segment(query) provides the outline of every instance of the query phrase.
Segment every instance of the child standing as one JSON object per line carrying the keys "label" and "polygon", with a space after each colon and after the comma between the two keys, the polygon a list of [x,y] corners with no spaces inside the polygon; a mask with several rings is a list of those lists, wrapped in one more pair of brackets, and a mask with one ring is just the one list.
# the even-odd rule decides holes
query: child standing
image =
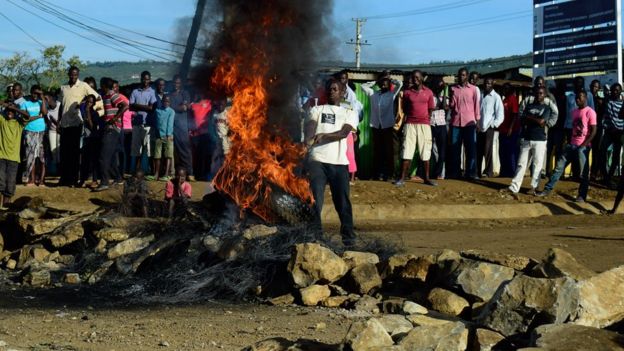
{"label": "child standing", "polygon": [[128,213],[126,214],[133,215],[139,211],[143,217],[148,217],[148,211],[147,209],[148,201],[147,197],[149,193],[147,183],[144,177],[144,171],[139,168],[134,175],[125,182],[124,187],[124,203],[127,207]]}
{"label": "child standing", "polygon": [[154,152],[154,175],[157,182],[160,178],[161,159],[165,158],[165,170],[164,175],[162,178],[163,181],[169,181],[170,167],[174,152],[173,130],[175,115],[175,111],[170,106],[171,103],[169,98],[166,94],[162,99],[162,104],[156,109],[157,137],[155,141]]}
{"label": "child standing", "polygon": [[186,181],[187,174],[186,170],[182,168],[178,168],[175,177],[167,182],[165,190],[165,199],[168,205],[170,219],[173,217],[174,213],[181,213],[187,209],[188,203],[192,195],[192,188],[190,183]]}
{"label": "child standing", "polygon": [[20,154],[21,138],[24,127],[28,120],[15,119],[15,111],[19,109],[15,105],[9,104],[5,104],[4,112],[0,117],[0,209],[5,210],[15,192],[18,167],[20,160]]}

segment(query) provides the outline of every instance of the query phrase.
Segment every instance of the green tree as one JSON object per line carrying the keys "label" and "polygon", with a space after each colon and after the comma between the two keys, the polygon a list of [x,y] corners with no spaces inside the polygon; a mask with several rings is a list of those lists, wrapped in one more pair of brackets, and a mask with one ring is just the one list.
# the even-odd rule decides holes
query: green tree
{"label": "green tree", "polygon": [[59,88],[66,76],[67,68],[72,65],[78,66],[80,69],[84,64],[77,55],[64,60],[63,55],[66,47],[62,45],[53,45],[41,51],[41,56],[37,58],[32,58],[27,52],[17,53],[10,57],[5,59],[0,59],[0,83],[3,87],[14,82],[18,81],[27,86],[35,84],[50,88]]}

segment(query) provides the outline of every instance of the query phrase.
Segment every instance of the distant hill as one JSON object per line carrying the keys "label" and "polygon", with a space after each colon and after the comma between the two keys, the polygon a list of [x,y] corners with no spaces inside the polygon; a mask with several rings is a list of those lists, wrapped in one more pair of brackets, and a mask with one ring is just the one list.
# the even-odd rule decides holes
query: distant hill
{"label": "distant hill", "polygon": [[[362,64],[362,70],[381,70],[385,69],[407,71],[418,68],[430,73],[453,74],[461,67],[466,66],[470,71],[475,70],[481,73],[495,72],[515,67],[532,67],[532,53],[523,55],[517,55],[479,60],[465,61],[446,61],[415,64],[369,63]],[[145,70],[150,71],[153,80],[160,78],[171,79],[178,70],[178,64],[171,62],[148,61],[130,62],[119,61],[117,62],[99,62],[87,64],[81,71],[81,77],[94,76],[98,82],[101,77],[107,76],[117,80],[123,85],[139,82],[141,72]],[[353,68],[354,64],[350,62],[323,62],[318,65],[318,69],[336,70],[344,68]]]}
{"label": "distant hill", "polygon": [[102,62],[90,63],[81,69],[81,78],[92,76],[99,82],[100,77],[110,77],[119,81],[120,85],[124,85],[139,82],[140,78],[140,73],[146,70],[150,72],[153,80],[159,78],[163,78],[169,80],[178,72],[178,64],[170,62],[145,61],[131,62],[117,61],[119,62]]}

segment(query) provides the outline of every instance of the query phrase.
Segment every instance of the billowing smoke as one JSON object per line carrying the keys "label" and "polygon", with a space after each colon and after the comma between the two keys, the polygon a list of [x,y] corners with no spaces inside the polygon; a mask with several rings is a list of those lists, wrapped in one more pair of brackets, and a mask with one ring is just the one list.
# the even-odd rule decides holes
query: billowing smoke
{"label": "billowing smoke", "polygon": [[267,220],[276,219],[276,213],[271,204],[272,189],[279,189],[309,204],[312,200],[307,181],[296,172],[305,154],[303,147],[293,142],[301,136],[301,112],[297,102],[301,86],[315,69],[319,61],[334,57],[337,52],[336,42],[330,36],[332,0],[301,1],[285,0],[216,0],[218,12],[222,13],[223,20],[206,51],[206,64],[193,75],[194,84],[203,84],[218,96],[226,96],[232,98],[232,106],[228,113],[231,147],[223,166],[215,178],[215,187],[228,194],[243,209],[251,209],[254,213]]}
{"label": "billowing smoke", "polygon": [[[339,56],[339,41],[332,35],[333,19],[333,0],[298,1],[292,0],[214,0],[208,2],[207,8],[211,12],[204,15],[205,23],[202,29],[204,43],[199,42],[198,47],[205,48],[206,64],[195,72],[193,79],[199,85],[211,83],[206,77],[218,63],[219,57],[227,56],[236,57],[241,66],[251,72],[257,65],[267,65],[266,75],[269,110],[268,114],[270,124],[291,131],[299,126],[299,113],[295,103],[300,86],[307,84],[311,74],[318,66],[318,62],[332,60]],[[215,23],[215,17],[222,17],[223,22]]]}

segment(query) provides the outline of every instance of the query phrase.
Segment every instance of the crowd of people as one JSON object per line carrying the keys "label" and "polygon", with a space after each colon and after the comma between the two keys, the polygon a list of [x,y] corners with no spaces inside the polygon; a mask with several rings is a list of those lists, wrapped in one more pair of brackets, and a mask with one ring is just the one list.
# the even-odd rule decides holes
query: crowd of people
{"label": "crowd of people", "polygon": [[[306,168],[319,217],[326,184],[330,185],[333,200],[341,219],[343,238],[353,238],[353,224],[348,186],[357,179],[358,135],[364,128],[370,133],[372,143],[373,179],[392,182],[399,188],[410,180],[437,187],[439,179],[476,179],[495,176],[495,159],[500,163],[499,177],[512,178],[507,191],[518,195],[527,169],[531,174],[529,194],[547,197],[571,163],[573,176],[580,181],[577,202],[586,201],[590,180],[602,182],[606,187],[613,187],[612,178],[620,166],[624,118],[621,84],[604,87],[595,79],[586,91],[584,77],[575,77],[573,90],[560,83],[549,87],[543,77],[535,77],[533,89],[520,100],[514,87],[507,83],[497,88],[492,78],[480,79],[479,73],[462,68],[458,72],[455,84],[449,85],[439,77],[428,78],[418,69],[398,81],[385,71],[374,81],[355,85],[345,70],[330,77],[318,77],[312,89],[302,89],[299,109],[305,114],[304,137],[310,156]],[[150,72],[142,71],[138,87],[121,91],[118,81],[107,77],[101,79],[98,86],[92,76],[80,81],[78,67],[68,69],[68,82],[57,91],[44,91],[37,85],[30,87],[30,95],[26,96],[18,81],[7,88],[7,99],[0,104],[0,207],[8,204],[19,180],[27,186],[45,186],[46,175],[54,173],[60,177],[59,186],[88,187],[97,192],[126,181],[126,193],[136,195],[147,190],[144,181],[166,181],[166,196],[171,205],[186,202],[192,192],[189,182],[197,178],[209,181],[214,176],[228,148],[226,108],[227,102],[209,98],[201,93],[191,95],[178,75],[169,84],[163,79],[152,81]],[[542,177],[550,177],[540,192],[539,187]],[[617,199],[621,199],[624,188],[621,182]],[[140,195],[139,208],[146,208]],[[365,112],[369,117],[366,124],[362,122]],[[135,175],[127,181],[124,176]],[[496,140],[499,146],[495,155]]]}
{"label": "crowd of people", "polygon": [[[358,85],[349,82],[347,71],[336,73],[323,88],[319,83],[303,105],[309,109],[305,140],[311,148],[310,178],[318,214],[322,207],[325,184],[329,184],[335,207],[341,220],[343,238],[352,238],[352,216],[349,198],[349,172],[353,183],[358,159],[353,143],[358,139],[358,128],[367,129],[371,134],[373,158],[373,180],[392,181],[395,186],[402,187],[409,180],[433,186],[441,179],[466,179],[471,181],[494,177],[494,162],[496,157],[500,164],[499,177],[512,178],[507,191],[517,198],[526,173],[530,169],[531,179],[528,194],[544,198],[550,194],[568,166],[572,164],[572,178],[580,182],[576,202],[586,202],[590,180],[602,183],[605,187],[616,188],[611,179],[619,168],[624,132],[624,117],[622,88],[619,82],[604,88],[598,80],[592,81],[587,91],[583,77],[573,78],[573,89],[567,90],[562,81],[549,88],[542,76],[535,77],[533,87],[525,96],[519,97],[511,84],[500,85],[500,95],[495,89],[495,81],[491,78],[480,79],[479,73],[462,68],[457,72],[456,83],[449,86],[440,78],[426,79],[422,71],[414,70],[402,80],[397,80],[385,71],[376,80]],[[619,182],[615,205],[609,212],[615,212],[624,194],[624,181]],[[370,106],[368,125],[362,122],[363,106]],[[368,96],[368,101],[359,101],[354,91],[359,88]],[[418,163],[417,172],[411,177],[413,160]],[[547,178],[543,190],[538,190],[542,177]],[[497,137],[499,147],[496,155],[494,146]],[[395,147],[394,140],[399,140],[399,148]]]}
{"label": "crowd of people", "polygon": [[177,204],[190,197],[191,187],[187,180],[193,181],[196,173],[199,179],[206,180],[214,176],[215,166],[211,170],[212,150],[221,150],[213,145],[225,137],[219,134],[219,129],[209,123],[213,114],[222,112],[220,105],[201,94],[193,96],[184,88],[182,78],[174,75],[169,88],[163,78],[152,82],[149,71],[141,72],[139,87],[121,92],[118,82],[107,76],[99,80],[99,89],[94,78],[88,77],[81,82],[77,66],[68,69],[68,82],[57,90],[44,91],[37,85],[30,87],[30,95],[25,96],[22,85],[17,81],[6,88],[6,99],[0,102],[0,207],[5,208],[9,203],[19,181],[26,186],[46,186],[46,175],[59,176],[58,186],[83,187],[99,192],[124,183],[130,175],[134,175],[126,184],[125,194],[146,196],[147,187],[130,185],[151,180],[166,182],[166,200]]}

